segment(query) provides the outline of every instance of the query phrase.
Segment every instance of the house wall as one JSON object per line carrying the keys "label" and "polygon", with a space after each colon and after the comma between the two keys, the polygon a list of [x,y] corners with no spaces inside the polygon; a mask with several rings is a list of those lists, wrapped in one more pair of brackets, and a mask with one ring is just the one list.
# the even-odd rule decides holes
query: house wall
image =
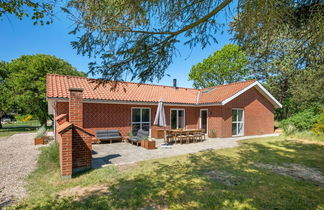
{"label": "house wall", "polygon": [[264,134],[269,134],[274,132],[274,106],[262,95],[261,95],[259,91],[254,88],[250,89],[243,94],[234,99],[225,105],[222,109],[223,120],[222,131],[222,137],[232,137],[232,108],[244,108],[244,136]]}
{"label": "house wall", "polygon": [[[84,117],[83,122],[83,127],[93,133],[97,130],[104,129],[115,129],[120,131],[121,135],[127,135],[127,133],[131,131],[131,111],[132,107],[136,107],[149,108],[151,109],[151,126],[152,128],[156,113],[157,105],[142,105],[120,104],[89,103],[83,103],[83,113]],[[199,109],[195,107],[175,106],[165,106],[165,110],[166,118],[167,128],[170,128],[170,115],[171,109],[185,109],[185,118],[186,128],[191,129],[198,128],[199,118]],[[69,106],[68,102],[57,102],[56,109],[57,111],[56,115],[64,114],[68,114],[69,110]]]}
{"label": "house wall", "polygon": [[[185,109],[186,123],[186,128],[190,129],[196,128],[200,128],[200,109],[208,109],[208,131],[210,137],[210,130],[215,129],[216,133],[216,137],[232,137],[232,108],[244,108],[244,120],[245,122],[244,135],[248,136],[249,135],[268,134],[274,132],[274,108],[272,104],[254,88],[253,87],[224,106],[188,107],[190,106],[165,106],[165,109],[167,128],[170,128],[170,109]],[[114,104],[94,103],[84,103],[83,108],[84,119],[83,120],[83,127],[95,133],[95,130],[102,129],[116,129],[120,131],[122,135],[127,135],[127,133],[131,131],[131,107],[146,107],[151,109],[151,128],[153,125],[157,107],[158,106],[148,105]],[[68,114],[69,109],[68,102],[58,102],[56,106],[57,116],[61,114]]]}

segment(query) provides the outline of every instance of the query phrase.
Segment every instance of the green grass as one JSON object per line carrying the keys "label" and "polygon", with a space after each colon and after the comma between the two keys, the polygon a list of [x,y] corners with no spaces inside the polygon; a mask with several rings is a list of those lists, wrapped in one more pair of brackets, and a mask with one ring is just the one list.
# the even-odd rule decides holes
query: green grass
{"label": "green grass", "polygon": [[3,124],[3,128],[21,127],[39,127],[40,125],[39,121],[37,120],[30,120],[28,121],[18,121],[14,123],[11,123]]}
{"label": "green grass", "polygon": [[314,132],[310,131],[305,131],[301,132],[297,132],[291,135],[294,139],[295,138],[303,140],[303,139],[308,140],[322,142],[324,142],[324,135],[316,135]]}
{"label": "green grass", "polygon": [[[32,132],[36,132],[37,130],[40,126],[40,124],[38,120],[31,120],[25,122],[19,121],[15,123],[4,124],[2,125],[2,129],[0,129],[0,137],[8,137],[15,134],[20,133]],[[48,127],[48,131],[52,129],[51,127]]]}
{"label": "green grass", "polygon": [[[28,179],[28,196],[13,208],[40,209],[134,209],[142,208],[147,209],[161,208],[178,209],[324,209],[324,187],[319,186],[315,183],[277,174],[265,169],[256,168],[252,163],[276,164],[280,165],[295,163],[317,169],[324,175],[324,146],[319,144],[304,144],[300,142],[282,136],[240,141],[240,147],[235,148],[204,152],[156,160],[144,161],[127,170],[112,166],[86,172],[68,180],[62,180],[59,175],[58,154],[58,148],[54,145],[43,150],[38,162],[38,169],[31,174]],[[91,194],[79,201],[72,198],[60,198],[56,195],[63,190],[79,186],[84,187],[96,185],[108,185],[108,193]],[[233,175],[237,181],[237,185],[229,186],[207,177],[205,173],[216,170],[225,172]]]}
{"label": "green grass", "polygon": [[35,132],[36,132],[37,128],[22,127],[20,128],[4,128],[0,129],[0,137],[4,137],[13,135],[18,133]]}

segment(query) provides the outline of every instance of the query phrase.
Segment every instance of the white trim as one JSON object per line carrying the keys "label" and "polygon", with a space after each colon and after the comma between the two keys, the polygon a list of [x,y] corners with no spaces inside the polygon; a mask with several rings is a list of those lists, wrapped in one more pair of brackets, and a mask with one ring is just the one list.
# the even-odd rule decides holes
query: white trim
{"label": "white trim", "polygon": [[228,98],[222,102],[222,105],[224,105],[231,101],[232,100],[245,92],[251,88],[255,86],[257,86],[257,90],[263,95],[273,104],[275,108],[281,108],[282,106],[268,91],[257,81],[255,81],[255,82],[251,84],[245,88]]}
{"label": "white trim", "polygon": [[[131,126],[131,130],[132,132],[132,128],[133,124],[136,124],[149,123],[149,137],[151,137],[151,108],[149,107],[131,107],[131,120],[130,118]],[[133,113],[133,109],[141,109],[139,110],[145,109],[149,109],[149,122],[133,122],[132,119]],[[140,120],[142,120],[142,111],[140,111]]]}
{"label": "white trim", "polygon": [[172,111],[174,110],[178,111],[175,113],[177,113],[176,118],[177,122],[176,123],[176,129],[180,129],[178,127],[178,115],[179,111],[178,113],[179,110],[184,111],[184,128],[186,128],[186,113],[185,109],[171,108],[170,111],[170,128],[173,129],[171,128],[172,124],[171,122],[172,118]]}
{"label": "white trim", "polygon": [[200,114],[199,119],[200,117],[200,124],[199,122],[200,128],[201,130],[202,126],[202,119],[201,121],[202,118],[201,117],[202,111],[207,111],[207,117],[206,121],[207,119],[206,126],[206,134],[208,134],[208,109],[200,109]]}
{"label": "white trim", "polygon": [[[242,108],[232,108],[232,112],[234,110],[242,110],[242,121],[234,121],[234,123],[238,124],[241,123],[243,124],[242,129],[242,134],[233,135],[232,133],[232,138],[233,137],[244,136],[245,134],[245,121],[244,116],[245,118],[244,109]],[[232,125],[233,127],[233,115],[231,115],[232,119]],[[238,131],[238,126],[237,129]],[[231,131],[232,132],[232,128]],[[238,117],[238,114],[237,115]]]}

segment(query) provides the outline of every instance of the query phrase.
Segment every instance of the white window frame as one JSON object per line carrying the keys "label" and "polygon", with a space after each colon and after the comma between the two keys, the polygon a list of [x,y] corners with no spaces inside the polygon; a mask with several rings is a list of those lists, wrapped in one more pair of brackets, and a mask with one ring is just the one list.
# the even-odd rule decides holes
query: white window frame
{"label": "white window frame", "polygon": [[[131,131],[132,129],[133,124],[140,124],[140,129],[142,129],[142,124],[144,123],[148,124],[147,123],[149,124],[149,137],[151,137],[151,108],[149,107],[131,107]],[[141,122],[133,122],[133,118],[132,120],[133,114],[133,110],[135,109],[139,109],[141,110],[140,113],[140,118]],[[143,122],[142,121],[142,109],[148,109],[149,111],[149,122]]]}
{"label": "white window frame", "polygon": [[206,129],[206,133],[208,133],[208,109],[200,109],[200,121],[199,126],[200,124],[200,129],[202,129],[202,116],[201,118],[202,114],[202,111],[207,111],[207,120]]}
{"label": "white window frame", "polygon": [[[234,110],[241,110],[242,112],[242,121],[237,121],[237,118],[234,122],[233,120],[233,116],[231,114],[232,120],[232,126],[233,128],[233,124],[236,123],[237,125],[240,123],[242,123],[243,127],[242,125],[242,134],[233,135],[232,133],[232,135],[233,137],[240,136],[244,136],[245,125],[244,114],[244,109],[242,108],[232,108],[232,112]],[[238,125],[237,127],[236,133],[238,133]],[[231,131],[232,132],[232,128]],[[237,115],[238,117],[238,114]]]}
{"label": "white window frame", "polygon": [[185,109],[181,109],[174,108],[170,109],[170,128],[173,129],[171,128],[172,122],[171,124],[172,116],[172,112],[173,110],[177,111],[176,120],[177,121],[176,124],[177,125],[176,129],[180,129],[178,127],[178,122],[179,110],[184,112],[184,130],[186,127],[186,114]]}

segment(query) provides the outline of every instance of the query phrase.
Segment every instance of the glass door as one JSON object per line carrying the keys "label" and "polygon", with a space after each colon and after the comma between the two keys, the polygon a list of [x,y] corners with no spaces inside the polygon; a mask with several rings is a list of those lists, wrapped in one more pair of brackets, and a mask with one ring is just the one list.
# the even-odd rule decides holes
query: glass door
{"label": "glass door", "polygon": [[132,127],[132,134],[135,136],[140,129],[141,129],[145,131],[149,131],[150,129],[150,109],[148,108],[132,108],[132,123],[131,121]]}
{"label": "glass door", "polygon": [[176,129],[185,128],[185,110],[183,109],[171,109],[171,129]]}
{"label": "glass door", "polygon": [[232,136],[243,136],[244,134],[244,114],[243,109],[233,109],[232,112]]}
{"label": "glass door", "polygon": [[204,129],[204,133],[207,133],[208,114],[208,110],[202,110],[204,109],[200,110],[200,128],[203,129]]}

